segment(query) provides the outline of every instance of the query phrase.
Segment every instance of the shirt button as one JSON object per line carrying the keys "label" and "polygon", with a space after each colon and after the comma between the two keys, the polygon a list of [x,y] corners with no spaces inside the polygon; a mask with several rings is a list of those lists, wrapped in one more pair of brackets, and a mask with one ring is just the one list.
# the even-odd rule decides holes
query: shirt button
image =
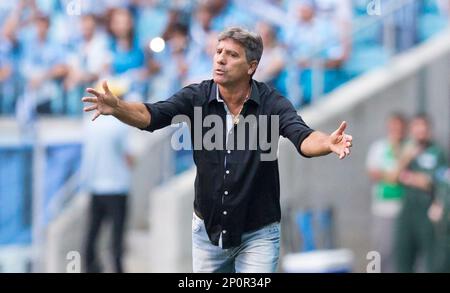
{"label": "shirt button", "polygon": [[225,234],[228,232],[225,230],[223,230],[222,233]]}
{"label": "shirt button", "polygon": [[227,211],[223,211],[223,215],[227,215]]}
{"label": "shirt button", "polygon": [[228,170],[226,170],[226,174],[229,174],[231,172]]}
{"label": "shirt button", "polygon": [[228,191],[224,191],[224,194],[227,195],[228,195]]}

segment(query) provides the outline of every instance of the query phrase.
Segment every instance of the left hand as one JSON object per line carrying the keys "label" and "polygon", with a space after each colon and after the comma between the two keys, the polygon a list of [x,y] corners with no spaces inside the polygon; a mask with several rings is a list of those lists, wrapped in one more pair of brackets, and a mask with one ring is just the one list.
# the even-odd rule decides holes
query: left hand
{"label": "left hand", "polygon": [[428,216],[431,222],[436,223],[440,221],[442,219],[444,208],[441,202],[434,201],[428,210]]}
{"label": "left hand", "polygon": [[344,132],[347,126],[347,122],[343,121],[338,129],[331,134],[329,138],[330,138],[330,150],[335,153],[339,156],[339,159],[343,159],[347,156],[350,155],[350,149],[352,146],[352,136],[347,134]]}

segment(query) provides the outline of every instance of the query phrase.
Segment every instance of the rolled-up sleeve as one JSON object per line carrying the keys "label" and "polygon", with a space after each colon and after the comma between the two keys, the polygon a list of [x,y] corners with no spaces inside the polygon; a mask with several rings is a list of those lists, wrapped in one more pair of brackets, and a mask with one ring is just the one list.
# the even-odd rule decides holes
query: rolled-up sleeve
{"label": "rolled-up sleeve", "polygon": [[193,111],[193,101],[194,97],[198,94],[198,85],[191,85],[185,87],[176,93],[171,97],[165,101],[161,101],[154,103],[144,103],[147,109],[150,114],[151,118],[150,124],[147,127],[139,129],[152,132],[165,127],[171,125],[173,118],[178,115],[185,115],[191,118]]}
{"label": "rolled-up sleeve", "polygon": [[299,154],[305,157],[310,158],[302,153],[300,148],[301,144],[314,130],[309,127],[298,114],[291,102],[284,97],[280,96],[277,97],[273,112],[279,117],[279,125],[280,135],[289,139],[293,143]]}

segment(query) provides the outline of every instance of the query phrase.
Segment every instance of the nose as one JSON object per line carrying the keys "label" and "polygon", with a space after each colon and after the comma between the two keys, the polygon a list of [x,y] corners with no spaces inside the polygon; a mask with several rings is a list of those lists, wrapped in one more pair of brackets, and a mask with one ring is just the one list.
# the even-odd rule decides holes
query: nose
{"label": "nose", "polygon": [[217,54],[217,58],[216,59],[217,63],[221,64],[221,65],[225,64],[225,59],[223,53],[219,53],[221,54]]}

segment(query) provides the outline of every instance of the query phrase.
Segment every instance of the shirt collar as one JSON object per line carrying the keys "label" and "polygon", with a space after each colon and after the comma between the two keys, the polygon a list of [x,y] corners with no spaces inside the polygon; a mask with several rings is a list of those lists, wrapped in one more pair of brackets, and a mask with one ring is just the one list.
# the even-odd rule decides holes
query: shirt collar
{"label": "shirt collar", "polygon": [[[255,103],[259,105],[260,103],[260,97],[259,93],[258,88],[255,81],[252,78],[251,83],[251,93],[249,99],[250,100],[254,101]],[[213,82],[212,90],[211,90],[209,98],[209,103],[213,101],[222,102],[223,102],[223,99],[220,97],[217,84]]]}

